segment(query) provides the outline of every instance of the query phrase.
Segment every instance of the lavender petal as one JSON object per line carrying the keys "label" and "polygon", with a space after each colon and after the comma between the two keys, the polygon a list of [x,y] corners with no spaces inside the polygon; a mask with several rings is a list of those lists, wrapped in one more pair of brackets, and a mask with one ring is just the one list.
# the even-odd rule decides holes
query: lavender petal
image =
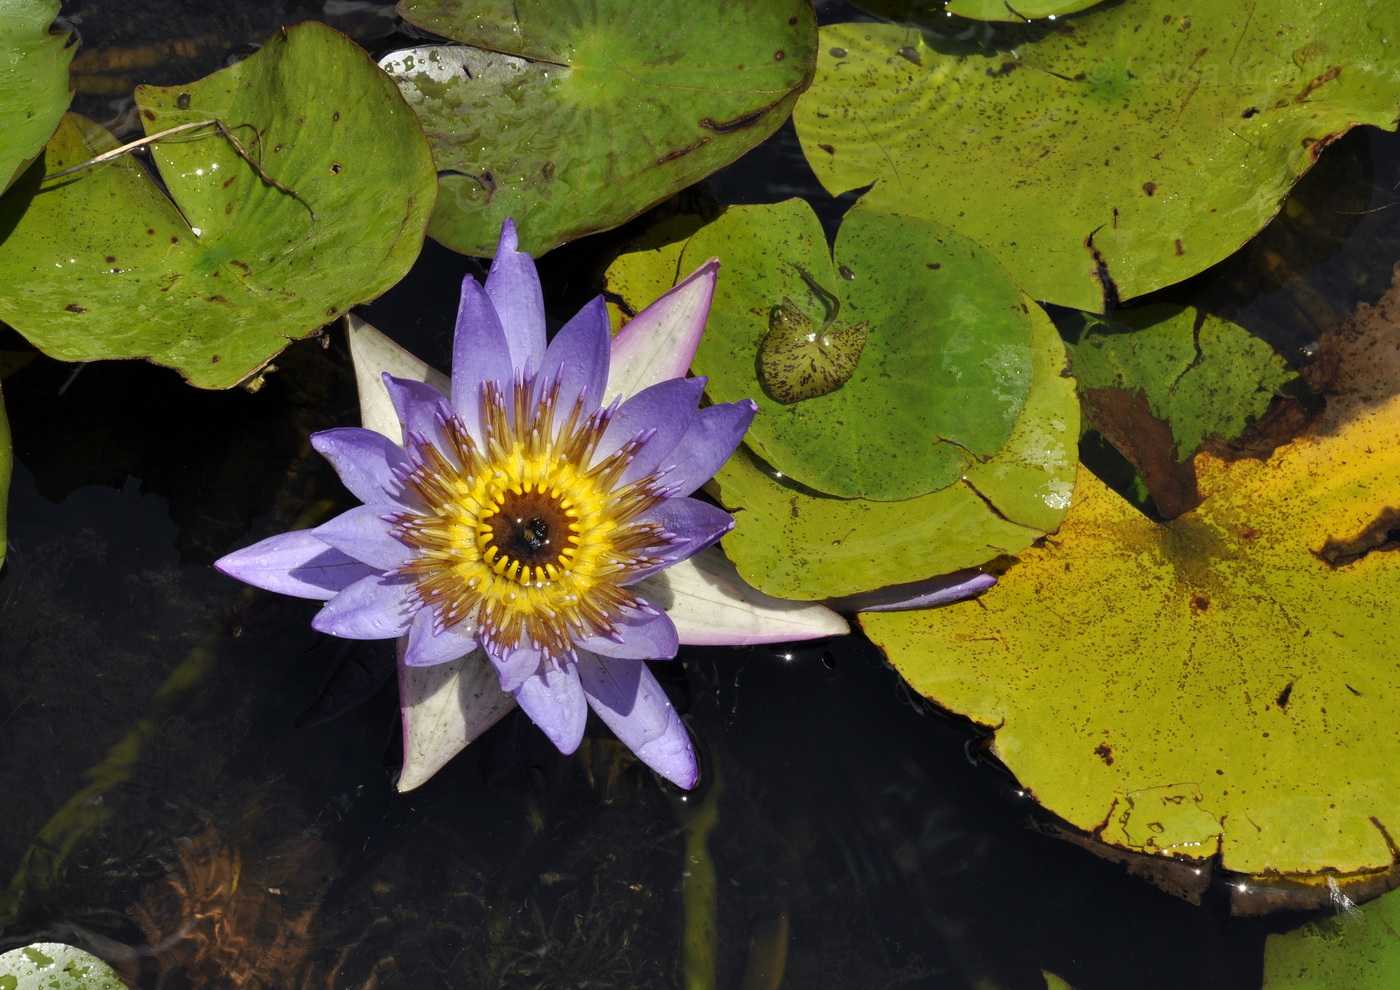
{"label": "lavender petal", "polygon": [[496,253],[492,261],[485,285],[485,290],[497,313],[507,341],[512,365],[516,369],[538,368],[546,349],[545,312],[541,286],[533,259],[527,254],[519,251],[516,230],[512,220],[508,219],[503,224]]}
{"label": "lavender petal", "polygon": [[383,382],[393,404],[407,446],[409,434],[413,434],[425,439],[440,451],[450,451],[450,446],[447,441],[443,425],[454,413],[444,396],[436,388],[417,381],[399,378],[385,374]]}
{"label": "lavender petal", "polygon": [[382,570],[394,569],[407,562],[412,554],[411,549],[392,535],[393,525],[382,518],[390,507],[383,505],[362,505],[347,511],[311,531],[321,541],[344,552],[354,558]]}
{"label": "lavender petal", "polygon": [[510,352],[498,315],[484,288],[469,276],[464,279],[454,339],[451,382],[451,405],[473,436],[480,437],[480,399],[483,382],[494,380],[507,389],[514,380],[515,371],[510,362]]}
{"label": "lavender petal", "polygon": [[635,755],[663,777],[685,789],[693,788],[698,779],[698,764],[686,729],[654,676],[642,662],[613,660],[580,652],[578,672],[589,705],[612,731]]}
{"label": "lavender petal", "polygon": [[605,635],[580,636],[574,641],[577,647],[603,656],[635,660],[670,659],[676,655],[679,643],[675,625],[669,616],[658,610],[648,611],[636,608],[624,608],[621,613],[612,617],[619,630],[619,642]]}
{"label": "lavender petal", "polygon": [[385,574],[374,574],[353,584],[332,598],[313,618],[311,625],[319,631],[347,639],[387,639],[402,635],[409,627],[415,610],[412,602],[413,584],[409,579]]}
{"label": "lavender petal", "polygon": [[705,378],[672,379],[649,387],[623,402],[605,429],[594,454],[595,463],[609,456],[640,433],[652,432],[652,436],[638,448],[620,480],[623,485],[650,474],[663,464],[671,462],[670,456],[696,416],[697,406],[705,384]]}
{"label": "lavender petal", "polygon": [[551,340],[540,367],[536,381],[537,401],[546,382],[557,382],[559,389],[557,408],[561,419],[570,413],[579,397],[584,397],[585,412],[590,412],[600,404],[608,377],[610,329],[605,303],[600,295],[584,306]]}
{"label": "lavender petal", "polygon": [[424,607],[417,611],[408,632],[407,642],[401,656],[402,662],[410,666],[429,666],[447,662],[470,653],[479,647],[475,621],[465,620],[439,631],[436,627],[436,616],[432,609]]}
{"label": "lavender petal", "polygon": [[678,497],[669,499],[637,516],[638,523],[655,523],[676,539],[665,552],[664,559],[653,565],[631,571],[621,584],[630,585],[651,575],[712,545],[734,526],[734,520],[729,513],[710,504],[686,497]]}
{"label": "lavender petal", "polygon": [[741,442],[759,407],[752,399],[720,404],[701,409],[690,423],[686,433],[679,441],[669,460],[672,466],[660,481],[675,490],[678,495],[689,495],[711,478],[728,459]]}
{"label": "lavender petal", "polygon": [[391,503],[403,506],[403,487],[394,475],[394,469],[406,466],[407,460],[404,451],[390,439],[374,431],[354,427],[334,429],[312,434],[311,445],[330,462],[349,491],[363,503]]}
{"label": "lavender petal", "polygon": [[485,643],[487,656],[500,678],[501,690],[510,693],[514,692],[528,679],[539,673],[544,665],[545,654],[543,650],[527,647],[503,649],[492,643]]}
{"label": "lavender petal", "polygon": [[310,530],[300,530],[277,535],[220,558],[212,565],[223,573],[257,587],[287,595],[325,601],[358,581],[376,572],[374,568],[326,544]]}
{"label": "lavender petal", "polygon": [[586,722],[588,706],[574,663],[560,668],[549,668],[526,680],[514,693],[518,704],[563,754],[573,753],[581,742]]}

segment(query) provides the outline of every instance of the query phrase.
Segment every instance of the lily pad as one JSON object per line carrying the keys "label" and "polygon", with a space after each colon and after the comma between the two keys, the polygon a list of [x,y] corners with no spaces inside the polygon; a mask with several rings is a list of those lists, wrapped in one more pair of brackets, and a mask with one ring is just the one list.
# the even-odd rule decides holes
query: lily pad
{"label": "lily pad", "polygon": [[[716,403],[754,398],[761,407],[746,441],[762,460],[803,486],[840,497],[900,501],[955,484],[969,465],[998,451],[1010,436],[1031,385],[1030,316],[1018,291],[988,252],[933,222],[877,213],[858,203],[844,217],[832,256],[814,211],[802,200],[732,209],[691,236],[681,252],[678,271],[687,271],[712,256],[725,264],[693,369],[710,377],[707,392]],[[827,392],[796,394],[809,367],[820,364]],[[814,340],[803,347],[794,325],[804,319]],[[640,269],[666,263],[666,255],[642,256]],[[831,341],[830,352],[818,354],[823,339]],[[788,353],[773,357],[775,342]]]}
{"label": "lily pad", "polygon": [[[1400,890],[1385,895],[1358,908],[1345,902],[1337,904],[1339,914],[1311,922],[1287,933],[1268,935],[1264,953],[1264,990],[1369,990],[1400,985]],[[1335,896],[1339,901],[1341,896],[1334,883]]]}
{"label": "lily pad", "polygon": [[67,944],[51,942],[38,942],[0,954],[0,990],[93,990],[125,990],[126,986],[106,963],[86,951]]}
{"label": "lily pad", "polygon": [[811,491],[776,473],[743,446],[716,476],[720,501],[736,511],[736,527],[724,540],[724,548],[745,579],[764,592],[784,598],[809,599],[846,596],[982,564],[999,555],[1019,552],[1059,524],[1069,504],[1079,427],[1074,381],[1065,374],[1065,354],[1057,332],[1044,312],[1027,300],[1031,315],[1032,386],[1012,436],[995,455],[968,468],[962,481],[937,492],[898,502],[837,498]]}
{"label": "lily pad", "polygon": [[817,177],[833,194],[873,184],[870,204],[937,219],[987,247],[1034,298],[1099,313],[1115,297],[1126,299],[1183,279],[1226,257],[1261,229],[1328,142],[1358,123],[1393,128],[1400,91],[1390,41],[1400,33],[1400,6],[1380,0],[1299,5],[1289,0],[1197,5],[1188,11],[1172,0],[1137,0],[1089,12],[1008,53],[982,50],[893,25],[840,24],[822,28],[817,76],[793,113],[799,136]]}
{"label": "lily pad", "polygon": [[644,5],[625,0],[488,0],[403,0],[398,9],[414,25],[474,47],[424,47],[392,53],[382,60],[418,113],[433,145],[442,188],[429,235],[456,251],[483,256],[492,254],[502,221],[513,218],[521,232],[521,249],[537,256],[562,243],[619,224],[732,161],[767,138],[786,120],[799,93],[809,84],[815,61],[816,23],[808,0],[739,4],[662,0]]}
{"label": "lily pad", "polygon": [[0,123],[6,136],[0,146],[0,192],[8,187],[19,173],[36,157],[56,128],[72,97],[68,82],[68,69],[74,53],[66,33],[51,32],[50,27],[59,10],[58,0],[0,0]]}
{"label": "lily pad", "polygon": [[[0,199],[0,228],[14,227],[0,249],[0,316],[42,350],[65,361],[139,356],[178,369],[193,384],[211,389],[232,386],[262,368],[283,346],[386,290],[405,274],[419,252],[434,198],[434,173],[427,141],[393,83],[347,37],[309,22],[274,35],[254,57],[185,87],[137,89],[137,105],[148,134],[208,120],[220,123],[170,135],[150,145],[169,198],[138,164],[125,156],[40,185],[34,169]],[[84,118],[68,115],[45,152],[45,172],[55,173],[117,147],[111,134]]]}
{"label": "lily pad", "polygon": [[1221,858],[1222,867],[1244,873],[1355,875],[1390,868],[1400,827],[1400,734],[1393,717],[1400,684],[1395,661],[1400,642],[1393,606],[1400,587],[1400,554],[1394,551],[1400,486],[1400,354],[1390,333],[1348,337],[1341,362],[1349,383],[1305,433],[1267,459],[1225,460],[1203,451],[1194,461],[1204,503],[1170,522],[1153,523],[1081,468],[1072,509],[1056,536],[1022,554],[978,603],[919,614],[865,615],[861,623],[913,687],[942,706],[995,729],[994,751],[1041,804],[1099,840],[1138,852]]}
{"label": "lily pad", "polygon": [[1108,389],[1143,392],[1151,413],[1171,426],[1177,461],[1188,459],[1209,438],[1236,439],[1298,375],[1269,345],[1230,321],[1191,308],[1172,305],[1155,305],[1117,311],[1112,322],[1092,322],[1071,349],[1071,359],[1081,392]]}
{"label": "lily pad", "polygon": [[1081,11],[1097,4],[1102,0],[1020,0],[1016,3],[1005,0],[949,0],[945,8],[947,13],[972,19],[996,21],[1022,22],[1027,20],[1057,17]]}

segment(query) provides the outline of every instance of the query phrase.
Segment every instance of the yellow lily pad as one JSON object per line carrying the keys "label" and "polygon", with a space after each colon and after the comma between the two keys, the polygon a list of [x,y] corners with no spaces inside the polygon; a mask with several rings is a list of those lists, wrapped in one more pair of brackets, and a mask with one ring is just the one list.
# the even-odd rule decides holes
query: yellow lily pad
{"label": "yellow lily pad", "polygon": [[1072,507],[1060,531],[1007,564],[999,586],[976,601],[928,612],[861,616],[866,630],[917,690],[947,708],[995,729],[995,753],[1044,806],[1101,840],[1133,851],[1220,857],[1224,868],[1247,873],[1351,875],[1389,868],[1400,836],[1400,744],[1400,627],[1394,616],[1400,577],[1400,473],[1400,348],[1391,327],[1345,337],[1330,404],[1306,432],[1268,458],[1227,461],[1207,452],[1195,458],[1202,505],[1167,523],[1153,523],[1081,467]]}

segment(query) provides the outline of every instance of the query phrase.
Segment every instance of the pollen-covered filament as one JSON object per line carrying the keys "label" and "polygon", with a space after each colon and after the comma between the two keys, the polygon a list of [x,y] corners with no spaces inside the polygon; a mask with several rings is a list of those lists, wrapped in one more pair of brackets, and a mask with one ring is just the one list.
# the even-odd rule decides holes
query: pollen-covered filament
{"label": "pollen-covered filament", "polygon": [[618,614],[638,601],[620,585],[628,576],[664,557],[671,541],[656,525],[638,522],[636,517],[663,500],[650,476],[624,485],[620,479],[639,443],[634,439],[596,464],[591,462],[611,413],[604,409],[585,416],[579,402],[562,423],[556,423],[557,388],[548,388],[538,403],[530,403],[531,382],[515,382],[508,398],[495,382],[487,382],[482,391],[482,441],[476,443],[455,418],[446,424],[447,450],[423,442],[408,448],[416,465],[403,482],[424,508],[396,519],[398,536],[420,552],[403,571],[415,580],[419,598],[432,609],[439,626],[474,625],[483,639],[505,646],[543,648],[548,656],[561,660],[571,654],[573,641],[585,635],[616,635]]}

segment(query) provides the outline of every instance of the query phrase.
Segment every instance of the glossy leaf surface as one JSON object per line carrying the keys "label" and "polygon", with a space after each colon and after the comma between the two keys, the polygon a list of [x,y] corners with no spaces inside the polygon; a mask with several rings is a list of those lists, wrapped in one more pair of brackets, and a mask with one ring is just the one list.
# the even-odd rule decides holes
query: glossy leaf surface
{"label": "glossy leaf surface", "polygon": [[0,191],[8,187],[17,175],[40,151],[57,126],[71,99],[68,81],[68,68],[75,49],[67,44],[67,35],[50,32],[50,26],[59,11],[58,0],[0,0],[0,122],[5,138],[0,144]]}

